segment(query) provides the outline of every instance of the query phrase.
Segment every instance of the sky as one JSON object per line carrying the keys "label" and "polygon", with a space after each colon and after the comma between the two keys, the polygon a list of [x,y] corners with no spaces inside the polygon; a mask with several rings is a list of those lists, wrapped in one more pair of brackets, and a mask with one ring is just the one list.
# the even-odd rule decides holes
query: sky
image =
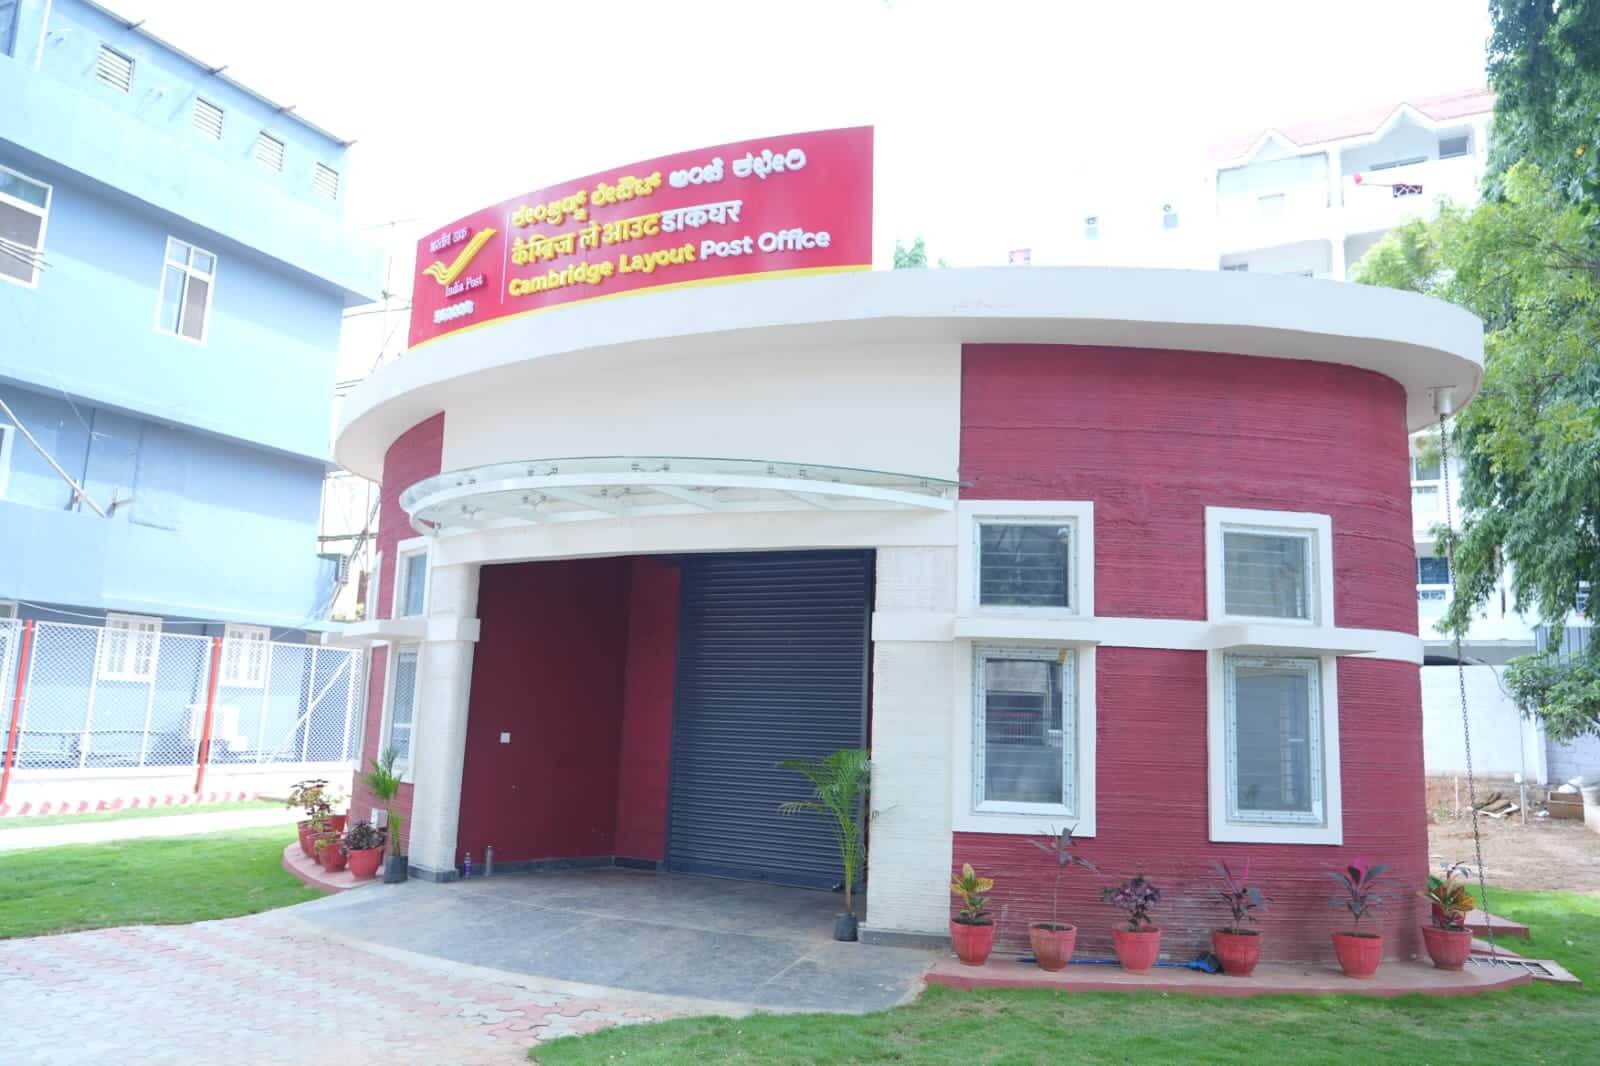
{"label": "sky", "polygon": [[[875,241],[886,263],[896,240],[924,235],[930,254],[958,266],[1002,263],[1009,248],[1048,243],[1051,231],[1080,223],[1087,206],[1135,195],[1161,199],[1196,183],[1209,145],[1242,132],[1483,85],[1487,0],[1246,0],[1113,2],[1068,0],[599,0],[595,3],[518,0],[277,0],[266,7],[227,0],[101,0],[145,28],[355,144],[346,186],[347,219],[393,250],[392,287],[401,303],[410,292],[410,249],[422,233],[484,205],[571,178],[686,149],[787,132],[862,124],[876,126]],[[380,349],[398,346],[378,315],[349,322],[340,378],[364,374]]]}

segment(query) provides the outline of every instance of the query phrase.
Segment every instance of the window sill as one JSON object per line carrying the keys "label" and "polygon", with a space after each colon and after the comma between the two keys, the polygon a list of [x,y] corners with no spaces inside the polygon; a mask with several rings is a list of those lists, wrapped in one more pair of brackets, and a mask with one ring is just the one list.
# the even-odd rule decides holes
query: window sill
{"label": "window sill", "polygon": [[1338,846],[1343,844],[1342,827],[1338,825],[1246,824],[1213,821],[1208,838],[1213,842],[1314,845]]}
{"label": "window sill", "polygon": [[976,810],[966,807],[953,818],[953,831],[963,832],[1034,836],[1059,833],[1062,829],[1071,828],[1074,838],[1095,836],[1095,820],[1092,814],[1072,815],[1060,811],[1053,813],[1043,811],[1023,812]]}
{"label": "window sill", "polygon": [[953,631],[956,639],[1019,641],[1038,641],[1060,644],[1096,645],[1102,642],[1106,635],[1104,625],[1093,618],[1065,617],[1059,615],[976,614],[959,616],[954,619]]}

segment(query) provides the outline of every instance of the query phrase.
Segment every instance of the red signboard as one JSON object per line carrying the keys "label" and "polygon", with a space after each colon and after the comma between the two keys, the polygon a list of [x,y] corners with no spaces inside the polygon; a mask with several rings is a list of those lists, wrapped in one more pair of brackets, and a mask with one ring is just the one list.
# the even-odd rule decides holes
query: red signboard
{"label": "red signboard", "polygon": [[471,326],[566,304],[649,289],[713,283],[763,275],[794,275],[871,267],[872,127],[858,127],[769,137],[675,154],[556,185],[478,211],[420,239],[410,327],[411,347]]}

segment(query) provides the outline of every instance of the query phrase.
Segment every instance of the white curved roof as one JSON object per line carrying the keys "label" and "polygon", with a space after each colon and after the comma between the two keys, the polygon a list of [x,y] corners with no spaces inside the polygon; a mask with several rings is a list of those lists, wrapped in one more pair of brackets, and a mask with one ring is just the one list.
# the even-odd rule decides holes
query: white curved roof
{"label": "white curved roof", "polygon": [[1101,345],[1241,354],[1338,363],[1385,373],[1406,388],[1410,429],[1433,422],[1432,389],[1451,386],[1457,409],[1470,400],[1482,380],[1482,327],[1477,317],[1451,304],[1409,293],[1354,284],[1235,272],[1089,268],[991,268],[843,273],[647,292],[548,309],[465,329],[428,343],[376,372],[347,398],[335,442],[335,457],[344,467],[377,480],[385,453],[397,436],[418,422],[484,390],[536,388],[546,367],[574,358],[615,366],[622,376],[631,360],[710,351],[916,341]]}

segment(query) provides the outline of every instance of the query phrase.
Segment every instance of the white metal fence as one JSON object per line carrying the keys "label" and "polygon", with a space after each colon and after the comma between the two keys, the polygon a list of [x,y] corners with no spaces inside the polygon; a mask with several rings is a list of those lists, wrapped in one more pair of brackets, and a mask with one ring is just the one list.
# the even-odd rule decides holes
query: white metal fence
{"label": "white metal fence", "polygon": [[350,649],[246,639],[242,640],[40,621],[0,620],[0,737],[15,770],[100,771],[109,768],[172,768],[197,765],[206,735],[207,706],[211,708],[207,765],[236,764],[353,763],[361,743],[362,667],[360,653]]}

